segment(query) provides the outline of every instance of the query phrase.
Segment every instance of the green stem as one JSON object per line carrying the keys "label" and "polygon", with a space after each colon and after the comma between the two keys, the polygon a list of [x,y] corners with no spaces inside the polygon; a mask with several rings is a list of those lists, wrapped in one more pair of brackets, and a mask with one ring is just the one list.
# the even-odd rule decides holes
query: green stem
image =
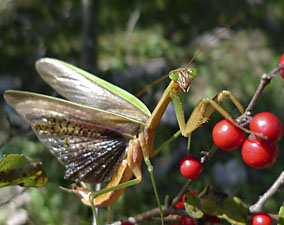
{"label": "green stem", "polygon": [[128,181],[112,187],[103,189],[99,191],[92,193],[92,197],[93,199],[102,194],[117,190],[131,186],[139,183],[141,181],[137,179],[133,179],[133,180]]}
{"label": "green stem", "polygon": [[95,192],[90,195],[90,201],[93,213],[93,214],[95,217],[97,225],[101,225],[96,209],[96,208],[93,201],[96,197],[100,195],[108,192],[117,190],[128,187],[129,186],[137,184],[142,180],[136,179],[131,180],[126,182],[113,187],[103,189],[99,191]]}
{"label": "green stem", "polygon": [[148,172],[149,171],[152,183],[154,192],[156,199],[160,212],[161,220],[161,224],[164,225],[164,217],[161,204],[158,193],[154,177],[153,171],[153,167],[149,159],[146,159],[145,162],[148,168]]}
{"label": "green stem", "polygon": [[156,149],[151,157],[153,157],[159,153],[160,153],[162,149],[163,149],[173,141],[179,136],[180,136],[181,132],[179,129],[175,134],[166,141]]}
{"label": "green stem", "polygon": [[187,152],[188,156],[190,154],[190,150],[191,138],[191,134],[188,138]]}
{"label": "green stem", "polygon": [[94,218],[95,216],[96,225],[101,225],[97,212],[97,210],[93,202],[94,197],[91,195],[90,196],[90,201],[93,214]]}

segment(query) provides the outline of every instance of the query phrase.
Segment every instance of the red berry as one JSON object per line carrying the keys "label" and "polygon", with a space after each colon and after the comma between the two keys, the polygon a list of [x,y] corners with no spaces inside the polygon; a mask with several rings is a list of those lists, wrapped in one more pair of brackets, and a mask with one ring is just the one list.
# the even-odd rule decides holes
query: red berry
{"label": "red berry", "polygon": [[129,222],[122,222],[122,224],[120,225],[135,225]]}
{"label": "red berry", "polygon": [[254,168],[258,168],[258,169],[267,167],[271,165],[275,162],[278,155],[278,148],[277,144],[264,142],[259,140],[253,136],[249,136],[244,142],[242,146],[242,157],[245,162],[245,163]]}
{"label": "red berry", "polygon": [[194,221],[191,219],[187,217],[183,216],[182,217],[182,225],[195,225]]}
{"label": "red berry", "polygon": [[194,157],[192,156],[185,156],[182,160],[180,164],[180,171],[183,176],[189,179],[195,179],[199,176],[202,171],[203,167],[202,163]]}
{"label": "red berry", "polygon": [[227,120],[223,120],[219,122],[214,126],[212,134],[213,140],[216,146],[223,150],[224,150],[228,151],[233,150],[240,146],[243,142],[245,138],[245,133],[237,127]]}
{"label": "red berry", "polygon": [[180,201],[176,203],[175,207],[179,209],[184,208],[184,202]]}
{"label": "red berry", "polygon": [[[279,64],[279,65],[284,62],[284,52],[280,59]],[[284,77],[284,69],[283,69],[279,71],[281,76],[282,76],[283,79]]]}
{"label": "red berry", "polygon": [[258,212],[260,213],[255,213],[252,217],[252,219],[251,224],[254,225],[271,225],[272,223],[272,219],[269,215],[269,214],[262,212]]}
{"label": "red berry", "polygon": [[256,133],[260,133],[267,137],[268,138],[267,141],[270,142],[274,142],[278,141],[281,137],[282,133],[282,125],[280,120],[273,114],[269,112],[262,112],[257,114],[252,118],[252,119],[250,123],[250,130]]}

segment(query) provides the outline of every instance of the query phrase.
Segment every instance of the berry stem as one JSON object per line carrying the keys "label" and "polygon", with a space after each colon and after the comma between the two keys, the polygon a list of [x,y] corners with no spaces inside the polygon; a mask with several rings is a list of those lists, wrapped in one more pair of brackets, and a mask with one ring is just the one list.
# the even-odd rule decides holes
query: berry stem
{"label": "berry stem", "polygon": [[211,148],[205,158],[204,163],[203,161],[204,166],[207,164],[214,155],[216,152],[218,148],[214,143]]}

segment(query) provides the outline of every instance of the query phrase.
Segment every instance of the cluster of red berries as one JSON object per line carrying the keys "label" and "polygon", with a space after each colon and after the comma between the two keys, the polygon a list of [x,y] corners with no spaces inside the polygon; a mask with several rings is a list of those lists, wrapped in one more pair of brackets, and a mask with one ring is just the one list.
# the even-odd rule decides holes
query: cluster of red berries
{"label": "cluster of red berries", "polygon": [[221,149],[226,151],[230,151],[235,149],[242,145],[242,156],[245,163],[254,168],[263,168],[272,165],[275,161],[278,155],[278,148],[277,143],[281,137],[282,133],[282,125],[280,121],[274,114],[267,112],[263,112],[255,115],[250,122],[249,126],[251,131],[258,134],[262,134],[267,139],[265,139],[251,135],[245,139],[245,132],[235,126],[227,120],[223,120],[216,124],[213,130],[212,134],[213,140],[217,147]]}
{"label": "cluster of red berries", "polygon": [[[250,130],[256,133],[261,134],[268,139],[265,139],[251,135],[247,138],[245,138],[245,132],[240,129],[227,120],[223,120],[216,124],[212,131],[213,140],[217,147],[226,151],[230,151],[235,149],[242,145],[242,156],[245,163],[254,168],[263,168],[272,165],[275,161],[278,155],[278,148],[277,143],[281,137],[282,133],[282,125],[279,119],[274,114],[267,112],[263,112],[255,115],[250,122]],[[204,165],[197,159],[193,156],[189,155],[183,158],[180,164],[180,171],[183,176],[189,179],[196,179],[201,173]]]}

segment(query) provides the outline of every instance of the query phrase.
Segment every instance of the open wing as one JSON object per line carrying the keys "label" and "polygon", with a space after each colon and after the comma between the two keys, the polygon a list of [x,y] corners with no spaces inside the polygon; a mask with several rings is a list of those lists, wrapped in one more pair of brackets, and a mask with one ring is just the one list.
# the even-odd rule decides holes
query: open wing
{"label": "open wing", "polygon": [[143,126],[141,122],[97,109],[64,100],[43,95],[19,91],[6,91],[4,96],[6,101],[30,124],[38,137],[57,158],[67,167],[65,178],[71,178],[77,181],[94,182],[99,183],[111,177],[117,166],[126,155],[125,149],[128,144],[129,139],[134,138]]}
{"label": "open wing", "polygon": [[138,99],[134,96],[122,89],[89,73],[65,62],[56,59],[44,58],[37,61],[36,66],[37,69],[42,78],[59,93],[66,98],[71,101],[110,112],[140,121],[145,123],[150,115],[150,113],[146,106]]}

